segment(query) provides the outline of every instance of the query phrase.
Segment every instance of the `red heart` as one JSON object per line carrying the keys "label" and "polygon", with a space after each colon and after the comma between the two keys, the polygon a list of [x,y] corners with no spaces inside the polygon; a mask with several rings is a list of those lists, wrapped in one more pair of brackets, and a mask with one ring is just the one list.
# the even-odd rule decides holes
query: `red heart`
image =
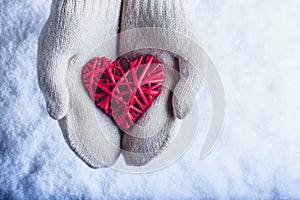
{"label": "red heart", "polygon": [[151,55],[146,56],[141,56],[134,60],[130,61],[126,58],[122,57],[113,62],[105,57],[91,59],[84,67],[82,73],[82,82],[90,97],[95,103],[95,105],[105,113],[114,119],[118,126],[124,130],[128,130],[136,123],[138,119],[146,110],[160,93],[165,78],[162,64]]}

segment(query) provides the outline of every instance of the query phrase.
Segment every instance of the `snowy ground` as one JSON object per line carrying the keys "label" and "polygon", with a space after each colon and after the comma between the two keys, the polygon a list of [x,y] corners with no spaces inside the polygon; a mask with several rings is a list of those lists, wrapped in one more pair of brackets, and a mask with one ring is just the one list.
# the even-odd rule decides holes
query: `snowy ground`
{"label": "snowy ground", "polygon": [[0,127],[0,199],[14,198],[19,199],[69,198],[128,199],[210,199],[221,198],[267,199],[300,198],[300,133],[299,125],[300,115],[300,98],[297,80],[300,78],[300,1],[296,0],[243,0],[201,0],[198,7],[199,27],[202,31],[204,46],[213,60],[223,80],[227,101],[227,111],[223,135],[213,152],[204,160],[198,159],[202,141],[208,126],[209,119],[209,96],[206,91],[199,98],[199,102],[203,125],[199,130],[198,137],[186,154],[172,166],[158,172],[140,175],[127,174],[111,169],[92,170],[79,160],[68,147],[63,138],[56,121],[50,119],[46,112],[43,98],[37,86],[36,69],[36,58],[37,38],[49,12],[50,0],[15,0],[0,2],[1,23],[0,36],[1,47],[0,52],[0,110],[1,114]]}

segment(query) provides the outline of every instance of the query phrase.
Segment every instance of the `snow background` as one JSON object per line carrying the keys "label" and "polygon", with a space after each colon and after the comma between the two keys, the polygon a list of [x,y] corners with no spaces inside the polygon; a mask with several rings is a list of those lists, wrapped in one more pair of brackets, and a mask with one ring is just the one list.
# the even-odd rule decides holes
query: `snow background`
{"label": "snow background", "polygon": [[227,101],[227,111],[223,135],[213,152],[204,160],[198,159],[202,142],[209,124],[209,95],[206,90],[199,98],[199,105],[203,106],[200,114],[203,125],[199,130],[199,135],[187,153],[173,165],[158,172],[140,175],[127,174],[111,169],[94,170],[87,167],[69,148],[62,137],[57,122],[48,117],[42,95],[37,86],[36,61],[37,37],[49,13],[51,0],[16,0],[8,1],[0,0],[0,42],[1,46],[0,53],[0,110],[1,114],[0,125],[0,199],[43,199],[47,198],[122,199],[223,199],[233,198],[254,199],[300,199],[300,133],[299,125],[300,113],[300,98],[298,86],[300,75],[300,1],[296,0],[243,0],[200,0],[198,8],[199,27],[202,32],[202,39],[205,47],[216,66],[223,80]]}

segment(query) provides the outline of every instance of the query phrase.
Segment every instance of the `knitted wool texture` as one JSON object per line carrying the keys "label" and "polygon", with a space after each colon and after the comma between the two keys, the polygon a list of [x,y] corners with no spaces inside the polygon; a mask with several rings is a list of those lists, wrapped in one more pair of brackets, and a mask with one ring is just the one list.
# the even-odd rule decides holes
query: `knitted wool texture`
{"label": "knitted wool texture", "polygon": [[[176,31],[190,36],[187,13],[195,5],[191,1],[169,0],[120,0],[53,0],[50,15],[40,35],[38,51],[38,75],[39,85],[45,97],[48,112],[51,117],[58,120],[65,139],[72,150],[85,162],[92,168],[104,167],[113,165],[120,155],[120,142],[123,149],[123,155],[127,164],[136,166],[145,165],[162,151],[176,134],[180,126],[180,119],[184,118],[191,108],[194,97],[193,91],[198,91],[200,87],[200,78],[191,64],[186,61],[167,52],[159,50],[147,49],[129,53],[128,56],[136,57],[143,54],[153,54],[157,59],[179,71],[182,77],[178,83],[178,77],[172,75],[166,75],[166,83],[175,95],[168,88],[163,88],[161,95],[157,98],[153,104],[139,120],[136,126],[121,139],[121,134],[119,129],[108,116],[96,108],[84,89],[80,78],[82,69],[87,60],[81,63],[78,62],[85,59],[90,52],[105,40],[118,33],[118,27],[121,18],[121,31],[144,27],[159,27],[171,31]],[[109,47],[98,54],[112,58],[117,58],[117,52],[126,53],[131,49],[131,42],[143,41],[126,35],[120,38],[119,49],[117,39],[110,43]],[[123,3],[122,16],[120,17],[121,9]]]}
{"label": "knitted wool texture", "polygon": [[[201,84],[201,78],[196,68],[186,60],[169,52],[156,49],[141,49],[128,53],[129,50],[134,49],[138,46],[136,43],[143,42],[144,37],[148,36],[144,34],[127,34],[126,31],[150,27],[161,28],[166,38],[173,34],[182,34],[188,37],[193,37],[190,21],[191,17],[190,12],[196,4],[193,0],[184,1],[182,0],[150,0],[146,1],[138,0],[123,0],[122,11],[121,31],[125,33],[121,34],[120,43],[120,54],[127,53],[129,57],[134,57],[146,54],[152,54],[166,66],[166,80],[168,87],[163,89],[160,95],[146,113],[140,119],[137,123],[138,127],[134,128],[123,136],[122,141],[122,153],[125,159],[125,162],[129,165],[141,166],[146,164],[163,151],[176,135],[181,125],[181,121],[189,112],[192,108],[196,93],[200,90]],[[184,48],[178,44],[173,43],[169,43],[164,45],[174,48]],[[172,69],[180,72],[180,76],[176,76],[172,70],[167,70],[168,66]],[[169,42],[166,39],[162,42]]]}
{"label": "knitted wool texture", "polygon": [[[121,135],[118,128],[107,115],[95,108],[94,102],[88,96],[81,82],[81,73],[84,62],[78,64],[79,60],[86,58],[91,51],[104,41],[112,36],[117,34],[120,14],[121,0],[53,0],[50,17],[48,19],[42,31],[39,39],[38,56],[38,73],[39,85],[45,97],[48,112],[51,117],[58,120],[64,136],[68,144],[75,153],[90,166],[94,168],[109,166],[114,164],[120,154],[120,145]],[[117,38],[115,43],[111,43],[108,49],[112,55],[108,55],[104,52],[102,53],[112,58],[116,56],[117,48]]]}

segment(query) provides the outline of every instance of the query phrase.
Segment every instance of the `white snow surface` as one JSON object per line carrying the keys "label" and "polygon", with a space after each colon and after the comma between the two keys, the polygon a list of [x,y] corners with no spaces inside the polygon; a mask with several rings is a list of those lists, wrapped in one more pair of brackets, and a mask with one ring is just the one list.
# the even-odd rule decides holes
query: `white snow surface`
{"label": "white snow surface", "polygon": [[226,119],[222,136],[213,152],[204,160],[198,160],[202,142],[208,128],[211,114],[209,91],[204,91],[198,98],[202,126],[195,141],[183,157],[174,164],[158,172],[138,175],[128,174],[111,169],[90,169],[70,150],[63,138],[57,122],[48,117],[43,97],[37,85],[36,58],[38,36],[50,10],[50,0],[3,0],[0,4],[1,25],[0,34],[1,47],[0,52],[0,113],[0,199],[79,199],[226,199],[300,199],[300,130],[299,126],[300,114],[300,97],[298,80],[300,76],[300,1],[296,0],[200,0],[197,9],[198,24],[202,34],[202,42],[216,66],[223,80],[226,96]]}

